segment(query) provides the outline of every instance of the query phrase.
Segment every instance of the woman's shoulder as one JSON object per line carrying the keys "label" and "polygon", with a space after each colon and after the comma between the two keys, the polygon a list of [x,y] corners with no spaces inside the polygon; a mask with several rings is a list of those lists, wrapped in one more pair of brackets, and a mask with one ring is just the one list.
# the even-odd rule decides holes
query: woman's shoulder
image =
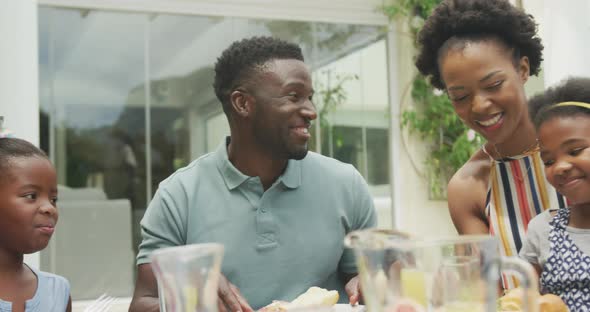
{"label": "woman's shoulder", "polygon": [[475,217],[483,222],[485,218],[485,201],[488,188],[488,181],[491,164],[489,157],[481,151],[477,151],[453,176],[449,182],[447,191],[448,193],[448,205],[453,219],[460,220],[455,222],[464,222],[467,215]]}
{"label": "woman's shoulder", "polygon": [[483,185],[487,186],[487,184],[492,162],[487,154],[481,150],[477,150],[471,157],[453,176],[450,181],[449,186],[456,184],[460,185],[465,184],[469,184],[472,186],[474,181],[478,182],[482,182]]}

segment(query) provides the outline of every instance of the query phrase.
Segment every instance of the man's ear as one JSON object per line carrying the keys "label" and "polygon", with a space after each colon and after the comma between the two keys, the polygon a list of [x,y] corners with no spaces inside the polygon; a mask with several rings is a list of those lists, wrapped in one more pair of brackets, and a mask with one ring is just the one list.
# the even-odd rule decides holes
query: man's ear
{"label": "man's ear", "polygon": [[527,56],[524,56],[520,59],[518,68],[521,79],[524,82],[522,83],[527,82],[530,75],[530,65],[529,60]]}
{"label": "man's ear", "polygon": [[233,111],[239,116],[244,117],[248,117],[252,112],[254,98],[249,94],[245,92],[238,90],[234,90],[230,95],[230,101]]}

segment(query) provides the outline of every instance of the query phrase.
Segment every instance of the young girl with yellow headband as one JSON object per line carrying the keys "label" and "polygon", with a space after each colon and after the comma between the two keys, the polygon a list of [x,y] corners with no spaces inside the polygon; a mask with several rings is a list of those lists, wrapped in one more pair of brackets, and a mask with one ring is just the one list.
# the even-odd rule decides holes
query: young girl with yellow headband
{"label": "young girl with yellow headband", "polygon": [[542,292],[559,295],[572,311],[590,311],[590,78],[570,78],[554,88],[550,88],[543,94],[533,97],[530,101],[530,115],[536,128],[547,179],[557,190],[567,198],[569,208],[548,210],[530,221],[525,242],[519,255],[534,265],[539,273]]}

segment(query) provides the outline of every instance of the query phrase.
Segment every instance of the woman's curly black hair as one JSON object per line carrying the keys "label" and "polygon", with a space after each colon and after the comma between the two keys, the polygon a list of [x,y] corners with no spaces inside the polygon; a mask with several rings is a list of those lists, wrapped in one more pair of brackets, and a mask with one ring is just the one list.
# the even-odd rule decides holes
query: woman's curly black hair
{"label": "woman's curly black hair", "polygon": [[222,104],[225,113],[229,116],[230,109],[229,96],[232,91],[238,86],[250,78],[254,70],[260,70],[263,65],[270,60],[279,59],[293,59],[304,61],[304,58],[301,49],[298,45],[277,38],[269,37],[252,37],[232,43],[227,49],[222,52],[215,65],[215,77],[213,86],[217,97]]}
{"label": "woman's curly black hair", "polygon": [[549,88],[544,92],[533,96],[529,101],[529,115],[537,130],[543,122],[555,117],[564,117],[585,114],[590,117],[590,109],[576,106],[566,106],[554,107],[554,105],[563,102],[570,102],[568,101],[590,103],[590,78],[580,77],[572,77],[563,81],[559,84],[553,87]]}
{"label": "woman's curly black hair", "polygon": [[424,76],[429,77],[431,84],[438,89],[445,89],[439,69],[439,56],[446,52],[441,49],[450,38],[455,38],[462,42],[476,42],[491,39],[499,39],[509,48],[513,49],[513,55],[516,62],[523,56],[527,56],[530,64],[530,75],[538,74],[542,60],[542,54],[543,46],[537,34],[537,26],[532,16],[513,6],[506,0],[445,0],[439,4],[428,18],[418,36],[419,53],[414,64]]}

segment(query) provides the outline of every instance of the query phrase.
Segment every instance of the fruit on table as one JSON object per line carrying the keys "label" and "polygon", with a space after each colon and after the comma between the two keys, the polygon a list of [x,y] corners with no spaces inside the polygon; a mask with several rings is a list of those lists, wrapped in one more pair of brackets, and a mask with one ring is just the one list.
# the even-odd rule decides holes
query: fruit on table
{"label": "fruit on table", "polygon": [[539,312],[569,312],[568,308],[559,296],[552,294],[545,294],[539,298],[538,303],[539,301]]}
{"label": "fruit on table", "polygon": [[384,312],[425,312],[425,308],[422,305],[415,301],[411,299],[400,299],[399,301],[390,307],[386,308]]}
{"label": "fruit on table", "polygon": [[[539,308],[538,312],[569,312],[568,308],[558,295],[550,294],[540,295],[535,293],[530,296],[531,301],[530,304],[536,304]],[[498,300],[498,312],[514,312],[523,311],[523,300],[525,292],[522,288],[516,288],[509,291]]]}

